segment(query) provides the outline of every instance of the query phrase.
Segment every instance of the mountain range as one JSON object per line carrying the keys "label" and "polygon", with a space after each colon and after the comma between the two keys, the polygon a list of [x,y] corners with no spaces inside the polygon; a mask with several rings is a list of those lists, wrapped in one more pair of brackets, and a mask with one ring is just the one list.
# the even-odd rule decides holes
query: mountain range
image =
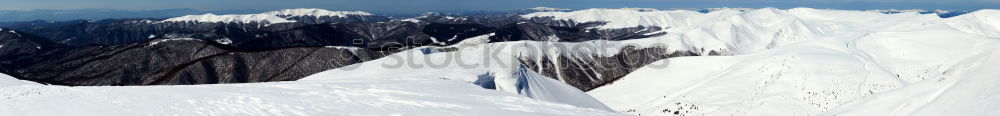
{"label": "mountain range", "polygon": [[[0,24],[0,73],[28,82],[11,79],[0,81],[0,89],[13,105],[0,106],[3,112],[35,111],[54,104],[34,104],[49,96],[79,95],[89,100],[117,95],[151,96],[146,91],[177,92],[177,98],[145,97],[127,97],[112,103],[74,103],[70,105],[105,104],[83,109],[140,105],[176,105],[168,111],[205,110],[179,114],[310,114],[314,115],[348,111],[346,107],[321,107],[328,110],[303,109],[310,98],[328,100],[325,104],[358,104],[362,110],[382,111],[368,114],[392,113],[389,109],[402,109],[404,114],[427,115],[446,115],[479,114],[475,111],[553,115],[935,115],[984,115],[998,113],[992,109],[1000,103],[997,74],[996,48],[1000,42],[1000,11],[988,9],[970,12],[933,11],[865,11],[799,8],[787,9],[765,8],[756,9],[722,8],[697,11],[635,8],[575,10],[541,7],[517,11],[463,14],[427,13],[407,18],[379,15],[362,11],[336,11],[308,8],[230,14],[200,13],[164,18],[126,18],[122,19],[12,22]],[[255,112],[220,112],[216,109],[198,106],[197,102],[225,102],[229,104],[261,106],[286,105],[281,107],[223,107]],[[189,104],[173,104],[168,100],[160,102],[137,102],[151,99],[188,99]],[[278,93],[298,99],[285,102],[261,102],[261,99],[283,101],[281,97],[260,93]],[[124,112],[120,115],[140,114],[155,107],[135,107],[139,112]],[[337,99],[362,99],[356,102],[331,100]],[[256,112],[260,109],[279,109],[273,112]],[[96,114],[85,110],[72,110],[84,114]],[[184,91],[202,93],[188,95]],[[421,108],[438,110],[424,112]],[[447,90],[472,94],[452,93]],[[483,107],[509,107],[493,109]]]}

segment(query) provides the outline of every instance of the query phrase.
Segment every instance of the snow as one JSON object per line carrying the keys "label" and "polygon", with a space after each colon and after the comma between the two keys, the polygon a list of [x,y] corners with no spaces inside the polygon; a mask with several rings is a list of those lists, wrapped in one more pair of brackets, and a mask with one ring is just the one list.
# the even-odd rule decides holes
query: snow
{"label": "snow", "polygon": [[223,39],[218,39],[214,41],[221,44],[223,44],[227,45],[232,43],[233,41],[231,39],[227,38],[221,38]]}
{"label": "snow", "polygon": [[[480,88],[470,84],[449,80],[420,78],[398,79],[384,79],[373,79],[307,81],[237,84],[195,85],[155,86],[98,86],[78,87],[35,85],[12,86],[0,85],[0,103],[0,115],[32,116],[37,115],[494,115],[498,116],[515,115],[563,115],[568,116],[591,115],[623,115],[610,112],[535,100],[512,94]],[[0,82],[7,82],[8,78],[0,78]]]}
{"label": "snow", "polygon": [[[443,47],[423,47],[405,51],[382,58],[327,71],[315,74],[302,79],[299,81],[331,80],[359,78],[366,79],[393,78],[426,78],[456,80],[472,85],[479,83],[494,83],[489,87],[512,94],[523,95],[536,100],[573,105],[579,107],[611,111],[604,104],[581,91],[558,80],[540,75],[536,72],[525,70],[517,59],[522,58],[536,58],[546,54],[565,54],[558,51],[571,51],[566,49],[553,50],[547,49],[531,49],[536,47],[554,46],[558,44],[585,44],[581,43],[547,42],[541,41],[520,41],[477,44],[468,41],[481,41],[468,39],[460,44]],[[591,56],[596,52],[579,52],[579,54],[571,54],[577,52],[566,52],[567,57],[574,57]],[[436,49],[456,49],[459,51],[443,52]],[[482,39],[492,35],[488,34],[478,38]],[[491,78],[483,78],[485,75],[492,75]]]}
{"label": "snow", "polygon": [[721,8],[709,8],[703,9],[707,12],[711,12],[727,10],[731,10],[744,11],[753,10],[756,8],[735,8],[723,7]]}
{"label": "snow", "polygon": [[[616,112],[588,94],[562,82],[523,68],[514,68],[520,66],[514,59],[522,56],[533,57],[534,53],[545,53],[522,48],[528,45],[560,44],[556,42],[537,42],[521,41],[461,46],[466,52],[443,52],[423,53],[422,49],[441,49],[458,46],[416,48],[372,61],[331,70],[310,76],[298,81],[234,84],[154,86],[96,86],[78,87],[34,85],[0,87],[0,100],[0,115],[204,115],[573,115],[625,115]],[[495,90],[484,88],[472,83],[480,79],[485,74],[493,74],[492,82]],[[152,43],[197,39],[179,38],[158,40]],[[462,57],[463,63],[448,63],[449,57]],[[404,62],[409,64],[398,67],[385,66],[395,62]],[[483,54],[494,51],[500,54],[495,56]],[[469,62],[483,67],[466,67]]]}
{"label": "snow", "polygon": [[950,18],[944,21],[955,28],[968,33],[971,33],[989,37],[1000,38],[1000,33],[995,33],[1000,31],[1000,10],[985,9]]}
{"label": "snow", "polygon": [[152,42],[150,42],[149,46],[157,45],[158,44],[162,42],[177,41],[199,41],[199,39],[189,38],[171,38],[169,39],[164,39],[156,40]]}
{"label": "snow", "polygon": [[287,19],[289,17],[313,16],[316,17],[337,17],[344,18],[348,16],[371,16],[371,13],[360,11],[330,11],[322,9],[312,8],[300,8],[296,9],[287,9],[267,12],[259,14],[240,14],[218,15],[209,13],[201,15],[189,15],[171,18],[164,20],[166,22],[210,22],[233,23],[281,23],[294,22],[296,21]]}
{"label": "snow", "polygon": [[[996,49],[1000,48],[995,16],[999,16],[996,10],[983,10],[951,18],[941,18],[933,14],[904,13],[888,14],[861,11],[825,10],[806,8],[783,9],[766,8],[749,10],[723,10],[702,14],[691,14],[671,17],[667,14],[686,11],[657,11],[662,14],[648,14],[600,9],[604,11],[575,11],[562,14],[549,13],[558,19],[610,21],[611,27],[625,27],[645,25],[669,26],[668,35],[628,41],[642,41],[666,44],[671,50],[705,52],[700,50],[723,50],[733,56],[702,56],[673,58],[653,63],[666,65],[649,65],[632,73],[613,83],[587,92],[617,111],[631,114],[652,115],[988,115],[998,113],[994,110],[1000,107],[1000,92],[995,89],[1000,82],[995,80],[998,60]],[[610,12],[624,12],[616,14],[632,17],[661,17],[662,21],[608,18],[602,19],[586,19]]]}
{"label": "snow", "polygon": [[374,14],[362,11],[331,11],[323,9],[313,8],[299,8],[297,9],[286,9],[277,11],[273,11],[264,13],[265,14],[269,14],[281,16],[310,16],[321,17],[325,16],[334,17],[340,17],[342,18],[353,15],[360,16],[370,16]]}
{"label": "snow", "polygon": [[569,12],[539,12],[522,15],[523,18],[542,17],[552,17],[556,19],[571,20],[579,22],[608,21],[612,21],[607,24],[600,27],[605,28],[622,28],[638,26],[640,25],[645,26],[653,26],[667,23],[678,16],[685,16],[697,14],[702,14],[694,11],[655,11],[643,12],[635,10],[621,9],[587,9],[585,10],[581,10]]}
{"label": "snow", "polygon": [[422,22],[420,20],[413,18],[409,18],[401,20],[402,21],[409,22],[418,23]]}
{"label": "snow", "polygon": [[644,26],[658,26],[665,29],[661,32],[670,33],[664,36],[654,37],[675,51],[691,51],[705,55],[711,51],[720,51],[730,54],[747,54],[795,43],[817,39],[856,38],[872,32],[885,31],[905,31],[913,27],[936,24],[944,19],[932,14],[901,13],[892,14],[858,11],[797,8],[784,10],[772,8],[763,8],[750,10],[740,9],[719,9],[713,12],[705,13],[684,10],[643,12],[630,10],[610,9],[591,9],[569,12],[541,12],[523,15],[524,18],[539,17],[552,17],[558,20],[572,20],[580,22],[600,21],[609,23],[596,28],[608,29]]}
{"label": "snow", "polygon": [[829,112],[833,114],[856,115],[925,115],[929,116],[942,115],[994,115],[1000,113],[996,109],[1000,108],[1000,104],[997,104],[1000,99],[1000,85],[1000,78],[996,78],[1000,75],[996,70],[1000,70],[1000,51],[992,50],[992,52],[982,54],[964,59],[961,59],[962,63],[958,64],[941,76],[934,77],[929,81],[923,81],[915,83],[907,87],[872,96],[846,105],[842,108]]}
{"label": "snow", "polygon": [[[855,41],[857,47],[844,47],[843,43],[827,40],[813,41],[747,55],[731,56],[692,57],[671,58],[657,63],[669,63],[668,67],[646,67],[630,74],[612,84],[587,92],[619,111],[635,110],[634,114],[651,115],[669,115],[674,113],[664,113],[665,109],[691,115],[813,115],[841,108],[858,109],[873,109],[858,114],[910,115],[907,113],[900,114],[891,108],[908,104],[920,103],[918,98],[938,96],[934,94],[920,94],[891,95],[894,90],[905,89],[925,90],[943,85],[930,85],[926,87],[909,83],[936,83],[943,73],[962,73],[957,71],[948,71],[949,67],[965,68],[967,66],[952,66],[957,62],[979,54],[1000,44],[995,40],[980,38],[955,36],[956,40],[945,40],[932,35],[949,35],[945,33],[914,32],[912,33],[895,33]],[[911,107],[989,106],[993,108],[1000,99],[984,99],[978,103],[917,106]],[[869,104],[853,106],[843,106],[854,101],[863,100],[872,95],[880,96],[886,94],[894,97],[885,99],[905,100],[900,102],[874,100]],[[979,91],[987,89],[969,87],[968,92],[951,94],[955,96],[996,96],[997,92]],[[972,113],[987,113],[991,110],[975,109],[966,109]],[[978,81],[995,85],[997,81]],[[899,112],[921,111],[925,110],[904,110]],[[946,114],[940,112],[928,114]]]}
{"label": "snow", "polygon": [[[611,110],[630,114],[653,115],[995,115],[1000,107],[1000,73],[996,72],[1000,67],[1000,10],[982,10],[950,18],[941,18],[933,14],[905,13],[889,14],[874,12],[804,8],[782,9],[770,8],[754,9],[725,8],[706,13],[690,11],[642,11],[618,9],[591,9],[568,12],[541,12],[523,15],[522,18],[545,17],[582,22],[596,21],[609,22],[598,29],[623,28],[641,26],[660,26],[668,35],[621,41],[600,40],[581,42],[523,41],[487,43],[494,33],[466,39],[453,46],[416,48],[378,59],[318,73],[295,82],[178,86],[126,87],[72,87],[25,84],[0,85],[0,97],[4,104],[0,106],[0,114],[28,112],[46,115],[117,113],[124,115],[172,114],[177,115],[239,115],[243,114],[304,115],[617,115],[606,110]],[[560,55],[566,58],[586,58],[596,56],[613,56],[621,47],[630,45],[642,47],[665,47],[670,52],[694,52],[703,55],[715,50],[729,56],[697,56],[672,58],[659,61],[631,73],[615,82],[584,93],[563,83],[563,77],[545,77],[538,74],[540,70],[527,70],[518,62],[519,58],[541,58],[548,55]],[[594,50],[566,49],[567,46],[594,46]],[[24,82],[0,78],[0,82]]]}
{"label": "snow", "polygon": [[0,73],[0,87],[14,86],[29,85],[41,85],[38,83],[32,82],[30,81],[20,80],[5,74]]}
{"label": "snow", "polygon": [[491,34],[487,34],[474,37],[469,38],[462,41],[455,45],[473,45],[484,44],[490,41],[489,38],[496,35],[495,33],[489,33]]}
{"label": "snow", "polygon": [[659,11],[658,9],[652,8],[621,8],[620,9],[624,10],[628,10],[643,11]]}
{"label": "snow", "polygon": [[279,23],[294,22],[294,21],[283,18],[276,15],[270,14],[254,14],[232,15],[217,15],[210,13],[200,15],[189,15],[178,17],[170,18],[163,21],[168,22],[206,22],[229,23]]}
{"label": "snow", "polygon": [[497,79],[512,79],[516,80],[514,84],[517,85],[516,88],[503,88],[509,86],[495,86],[500,90],[514,90],[523,95],[533,99],[544,101],[550,101],[558,103],[564,103],[576,106],[596,109],[608,111],[613,111],[613,110],[594,98],[572,86],[566,84],[561,81],[544,76],[523,66],[517,68],[507,69],[501,69],[495,73]]}
{"label": "snow", "polygon": [[928,10],[918,9],[899,10],[895,9],[884,10],[878,9],[874,9],[876,10],[865,10],[868,12],[888,13],[902,13],[906,12],[915,13],[924,12],[928,12]]}
{"label": "snow", "polygon": [[559,8],[543,7],[536,7],[532,8],[528,8],[528,10],[541,11],[566,11],[571,10],[573,9],[563,8]]}

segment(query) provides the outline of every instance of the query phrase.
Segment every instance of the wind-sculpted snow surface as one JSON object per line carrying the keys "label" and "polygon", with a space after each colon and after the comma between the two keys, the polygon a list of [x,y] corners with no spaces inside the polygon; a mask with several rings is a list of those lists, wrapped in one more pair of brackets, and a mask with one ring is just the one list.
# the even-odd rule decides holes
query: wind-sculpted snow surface
{"label": "wind-sculpted snow surface", "polygon": [[5,74],[0,73],[0,87],[10,86],[27,85],[40,85],[37,83],[29,81],[21,80],[18,79]]}
{"label": "wind-sculpted snow surface", "polygon": [[[188,103],[171,107],[135,107],[158,109],[154,111],[192,110],[185,107],[218,104],[248,105],[253,107],[193,107],[195,116],[203,110],[274,114],[326,114],[332,112],[354,112],[384,108],[418,112],[413,115],[463,115],[467,112],[446,109],[469,109],[494,114],[525,112],[543,115],[603,115],[602,109],[640,115],[995,115],[998,101],[996,70],[1000,40],[997,10],[982,10],[949,18],[914,12],[891,13],[803,8],[723,9],[708,12],[613,9],[592,9],[564,12],[541,12],[519,15],[456,16],[430,13],[420,17],[382,22],[350,21],[331,23],[300,22],[284,23],[155,22],[130,20],[121,22],[75,23],[69,26],[30,26],[60,24],[27,23],[13,28],[26,31],[0,31],[1,71],[19,78],[55,84],[78,85],[120,85],[189,84],[283,81],[302,79],[297,82],[221,85],[132,87],[104,87],[16,86],[0,88],[8,93],[10,103],[27,104],[54,96],[78,96],[108,98],[107,94],[86,94],[91,92],[143,96],[110,102],[80,100],[85,104],[114,104],[98,106],[117,106]],[[145,102],[159,97],[136,91],[176,91],[201,94],[179,94],[184,101]],[[482,110],[474,105],[440,105],[453,102],[476,104],[498,99],[506,101],[484,103],[492,106],[517,101],[514,106]],[[405,98],[439,95],[428,102],[399,100]],[[377,89],[381,87],[398,88],[398,91],[375,90],[351,93],[352,88]],[[395,113],[376,110],[353,115],[389,115]],[[373,106],[363,107],[307,108],[299,105],[320,106]],[[1,110],[25,111],[47,106],[25,108],[9,108]],[[407,97],[380,96],[379,91]],[[270,94],[294,96],[289,99],[280,99]],[[578,114],[547,111],[565,111],[596,114]],[[88,45],[93,43],[110,43],[110,46]],[[397,51],[384,51],[383,48],[403,48]],[[304,98],[318,96],[319,102]],[[288,20],[306,20],[283,17]]]}
{"label": "wind-sculpted snow surface", "polygon": [[498,90],[511,91],[515,91],[519,94],[526,96],[533,99],[544,101],[549,101],[559,103],[563,103],[580,107],[590,108],[608,111],[613,111],[613,110],[594,98],[587,94],[572,86],[570,86],[560,81],[547,77],[546,77],[523,66],[519,66],[518,68],[494,70],[495,72],[490,73],[496,75],[495,79],[515,79],[514,86],[509,86],[509,83],[500,83],[500,86],[496,86]]}
{"label": "wind-sculpted snow surface", "polygon": [[[949,18],[941,18],[933,14],[906,13],[888,14],[859,11],[827,10],[800,8],[784,10],[767,8],[750,10],[722,10],[676,18],[661,24],[651,24],[670,28],[665,30],[669,35],[652,38],[665,39],[668,50],[719,50],[734,56],[714,56],[680,57],[656,62],[651,64],[670,64],[664,67],[643,67],[611,83],[587,92],[617,111],[642,115],[983,115],[994,114],[1000,100],[994,86],[998,84],[994,72],[997,61],[995,55],[1000,43],[994,23],[995,10],[983,10]],[[578,18],[583,15],[569,15],[567,19]],[[610,20],[608,24],[615,24],[615,20]],[[632,22],[619,24],[643,24]]]}
{"label": "wind-sculpted snow surface", "polygon": [[[605,84],[613,81],[618,78],[618,74],[624,75],[633,70],[628,68],[605,66],[601,64],[616,64],[615,66],[627,66],[638,67],[646,65],[643,60],[656,60],[668,57],[666,51],[659,50],[643,51],[632,51],[638,48],[649,49],[656,49],[661,47],[653,44],[655,40],[620,41],[559,42],[518,41],[477,44],[473,42],[460,42],[470,44],[460,44],[442,47],[423,47],[401,52],[379,59],[343,67],[306,77],[301,81],[356,78],[436,78],[462,81],[488,89],[494,89],[514,94],[519,94],[540,100],[573,105],[581,107],[611,110],[581,91],[596,87],[596,85],[577,85],[573,83],[588,83]],[[587,73],[594,77],[578,77],[566,75]],[[553,61],[573,61],[571,62],[542,62],[542,58]],[[631,62],[636,64],[618,64],[623,62]],[[594,60],[597,58],[606,58],[609,60]],[[663,66],[666,64],[649,64],[656,66]],[[470,39],[466,41],[482,41],[475,39]],[[586,71],[577,67],[587,67]],[[563,65],[575,67],[557,67]],[[645,58],[650,55],[656,58]],[[547,75],[558,75],[551,78]],[[559,59],[574,59],[572,60],[557,60]]]}
{"label": "wind-sculpted snow surface", "polygon": [[958,16],[947,19],[945,19],[945,22],[950,25],[959,30],[970,33],[977,34],[984,36],[992,37],[996,38],[1000,38],[1000,33],[995,33],[1000,31],[1000,10],[987,9],[985,10],[981,10],[963,15]]}
{"label": "wind-sculpted snow surface", "polygon": [[866,99],[861,99],[831,111],[823,115],[924,115],[928,116],[943,115],[978,115],[982,116],[999,114],[1000,112],[995,109],[1000,108],[1000,87],[1000,73],[995,70],[1000,70],[1000,51],[996,51],[997,47],[993,47],[993,50],[985,51],[982,53],[962,59],[956,64],[947,69],[939,76],[930,77],[923,81],[915,82],[906,87],[883,93],[870,96]]}
{"label": "wind-sculpted snow surface", "polygon": [[[96,86],[74,87],[47,85],[0,85],[0,111],[0,115],[9,116],[58,115],[118,115],[122,116],[135,115],[492,115],[497,116],[520,115],[557,115],[570,116],[593,115],[605,116],[624,115],[602,110],[576,107],[569,105],[533,100],[525,97],[507,93],[484,89],[458,81],[426,78],[386,79],[358,79],[237,84],[197,85],[153,86]],[[8,82],[12,78],[0,76],[0,84]]]}

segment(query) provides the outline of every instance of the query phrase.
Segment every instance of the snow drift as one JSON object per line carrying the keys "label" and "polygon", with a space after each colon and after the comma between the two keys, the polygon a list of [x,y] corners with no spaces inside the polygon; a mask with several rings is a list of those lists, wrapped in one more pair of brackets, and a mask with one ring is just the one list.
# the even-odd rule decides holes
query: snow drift
{"label": "snow drift", "polygon": [[40,85],[40,84],[33,82],[29,81],[21,80],[18,79],[5,74],[0,73],[0,87],[6,86],[10,86],[29,85]]}
{"label": "snow drift", "polygon": [[494,115],[498,116],[515,115],[561,115],[568,116],[591,115],[623,115],[611,112],[535,100],[512,94],[479,88],[469,84],[449,80],[420,78],[398,79],[377,79],[283,82],[236,84],[153,86],[83,86],[79,87],[36,85],[11,86],[6,83],[13,79],[2,77],[0,83],[0,105],[0,115],[32,116],[37,115]]}
{"label": "snow drift", "polygon": [[[657,40],[673,51],[690,51],[703,53],[707,50],[718,50],[733,56],[707,56],[673,58],[653,64],[670,64],[666,67],[645,67],[627,75],[619,80],[588,92],[615,110],[621,112],[644,115],[899,115],[944,115],[951,114],[974,115],[994,114],[997,101],[995,89],[990,88],[997,84],[991,71],[995,68],[989,65],[997,63],[993,54],[1000,44],[995,21],[996,10],[983,10],[956,17],[942,18],[933,14],[904,13],[888,14],[874,12],[797,8],[784,10],[771,8],[745,10],[723,9],[707,13],[691,13],[687,11],[611,11],[599,9],[569,12],[556,12],[529,14],[524,17],[554,17],[558,19],[585,21],[606,21],[609,25],[603,28],[610,28],[646,25],[665,27],[668,35],[637,40]],[[605,18],[603,12],[623,12],[614,14],[623,17],[644,17],[639,19]]]}
{"label": "snow drift", "polygon": [[[531,47],[548,46],[554,44],[589,44],[587,43],[552,42],[523,41],[487,43],[475,44],[462,44],[444,47],[422,47],[401,52],[382,58],[315,74],[305,78],[299,81],[311,81],[334,80],[361,78],[367,79],[390,78],[436,78],[462,81],[472,85],[477,85],[487,89],[493,89],[509,93],[522,95],[538,100],[573,105],[579,107],[611,111],[607,106],[580,90],[567,84],[565,80],[559,78],[547,77],[523,65],[520,59],[527,58],[534,58],[547,55],[564,55],[568,58],[584,58],[590,55],[612,55],[617,53],[613,52],[583,51],[573,51],[566,49],[527,49]],[[609,46],[619,46],[629,42],[611,42]],[[474,43],[474,38],[462,43]],[[570,53],[572,52],[584,52],[582,53]]]}
{"label": "snow drift", "polygon": [[[522,65],[517,68],[507,69],[500,69],[493,74],[497,74],[494,79],[502,79],[501,83],[495,83],[496,89],[510,92],[511,91],[515,91],[519,94],[537,100],[568,104],[580,107],[590,108],[609,111],[613,111],[613,110],[594,98],[574,87],[568,85],[562,82],[542,75],[527,68]],[[510,83],[510,80],[515,80],[514,83]]]}

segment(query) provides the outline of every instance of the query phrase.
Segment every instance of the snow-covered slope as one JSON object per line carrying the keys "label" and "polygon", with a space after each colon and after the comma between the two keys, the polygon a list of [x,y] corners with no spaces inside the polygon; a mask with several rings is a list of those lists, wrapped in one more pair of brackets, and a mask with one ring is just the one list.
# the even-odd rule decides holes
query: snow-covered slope
{"label": "snow-covered slope", "polygon": [[[564,49],[556,49],[542,50],[536,48],[546,46],[574,46],[574,44],[595,44],[600,42],[569,43],[561,42],[547,42],[525,41],[504,42],[480,44],[471,41],[482,41],[475,39],[471,39],[462,42],[463,44],[445,47],[423,47],[397,53],[383,58],[323,72],[304,78],[299,81],[334,80],[360,78],[366,79],[379,78],[437,78],[464,81],[470,85],[479,84],[485,88],[526,96],[537,100],[568,104],[580,107],[612,111],[608,107],[580,90],[568,85],[560,78],[545,77],[532,70],[523,67],[519,59],[540,57],[544,55],[564,55],[570,58],[580,58],[584,56],[596,55],[598,56],[616,54],[596,51],[572,51]],[[610,42],[608,46],[620,46],[625,43],[638,43],[647,41],[623,41],[621,42]],[[457,49],[449,51],[443,49]],[[484,85],[479,83],[490,83]]]}
{"label": "snow-covered slope", "polygon": [[[897,95],[892,91],[904,91],[911,89],[924,91],[947,90],[948,83],[937,82],[947,74],[992,77],[997,75],[978,75],[989,71],[966,74],[959,70],[969,67],[954,64],[974,56],[995,53],[983,52],[997,48],[1000,44],[997,40],[981,38],[967,38],[952,40],[941,39],[933,35],[944,33],[916,32],[912,33],[894,33],[893,36],[868,38],[856,42],[872,46],[887,47],[860,50],[846,47],[837,41],[814,41],[748,55],[735,56],[691,57],[674,58],[660,62],[669,62],[670,66],[663,68],[648,67],[635,72],[614,83],[589,92],[616,110],[645,115],[671,115],[675,114],[690,115],[814,115],[842,107],[850,109],[866,109],[863,114],[881,113],[892,114],[909,114],[914,111],[926,110],[894,109],[900,106],[911,108],[959,106],[966,107],[995,107],[1000,100],[987,96],[997,96],[986,85],[1000,83],[995,81],[977,81],[966,89],[951,94],[951,96],[983,96],[978,103],[934,104],[911,106],[922,102],[907,102],[932,99],[939,95],[933,92],[922,94],[914,94],[907,92]],[[842,105],[855,101],[869,99],[873,96],[893,96],[885,99],[904,100],[900,102],[872,100],[866,105],[846,106]],[[991,110],[979,109],[965,109],[973,113],[986,113]],[[972,70],[988,70],[993,68],[981,68],[971,67]],[[980,61],[981,65],[998,62]],[[945,112],[925,113],[931,115]],[[877,55],[870,56],[877,51]]]}
{"label": "snow-covered slope", "polygon": [[625,9],[588,9],[569,12],[539,12],[523,15],[522,16],[523,18],[544,17],[551,17],[558,20],[572,20],[578,22],[609,21],[609,23],[600,28],[622,28],[638,26],[640,25],[645,26],[654,26],[672,23],[679,18],[683,18],[686,16],[696,15],[701,13],[690,11],[641,11]]}
{"label": "snow-covered slope", "polygon": [[[64,109],[69,114],[89,114],[95,111],[120,112],[124,115],[163,114],[194,115],[237,115],[241,114],[308,115],[340,114],[351,115],[617,115],[603,111],[612,110],[630,114],[653,115],[991,115],[1000,106],[999,75],[994,70],[1000,69],[1000,38],[996,10],[984,10],[950,18],[911,12],[889,14],[874,12],[802,8],[786,9],[765,8],[761,9],[715,9],[707,13],[688,11],[643,11],[620,9],[592,9],[568,12],[541,12],[523,15],[522,18],[546,17],[579,22],[599,21],[608,23],[596,28],[605,29],[651,26],[661,27],[666,35],[632,40],[568,42],[520,41],[485,43],[497,33],[466,39],[457,45],[440,47],[422,47],[400,52],[383,58],[319,73],[294,82],[216,85],[132,87],[69,87],[36,85],[0,86],[0,99],[9,104],[0,105],[0,115],[16,115],[20,112],[29,112],[41,115],[62,115],[46,111],[67,106],[81,106]],[[569,82],[566,76],[545,77],[538,73],[552,73],[545,69],[530,70],[524,66],[566,59],[583,59],[621,55],[618,51],[630,45],[645,48],[666,48],[663,54],[686,52],[722,55],[671,58],[654,63],[629,74],[619,80],[584,93],[565,84]],[[293,16],[303,13],[289,10],[287,14],[273,13],[274,17]],[[566,47],[589,46],[600,50],[566,49]],[[217,22],[243,22],[240,18],[224,19]],[[270,21],[267,17],[245,20],[251,22]],[[598,75],[587,79],[602,79]],[[551,64],[560,67],[561,62]]]}
{"label": "snow-covered slope", "polygon": [[323,16],[336,17],[346,17],[351,15],[364,16],[370,16],[374,14],[362,11],[331,11],[323,9],[313,8],[299,8],[297,9],[286,9],[277,11],[273,11],[264,13],[262,14],[268,14],[287,17],[290,16],[314,16],[319,17]]}
{"label": "snow-covered slope", "polygon": [[561,20],[572,20],[580,22],[600,21],[609,23],[598,28],[620,28],[642,26],[660,26],[669,35],[654,37],[668,42],[661,43],[667,45],[673,50],[706,53],[712,50],[723,51],[728,54],[746,54],[803,41],[815,39],[846,38],[856,38],[875,31],[900,31],[931,23],[939,22],[943,20],[935,15],[911,13],[887,14],[871,12],[839,10],[825,10],[806,8],[799,8],[783,10],[771,8],[749,10],[733,9],[721,9],[717,11],[706,13],[680,10],[674,11],[654,11],[644,12],[631,10],[609,9],[592,9],[569,12],[542,12],[522,15],[526,18],[539,17],[550,17]]}
{"label": "snow-covered slope", "polygon": [[559,8],[543,7],[535,7],[533,8],[527,8],[527,10],[531,10],[540,12],[549,11],[568,11],[573,9],[563,8]]}
{"label": "snow-covered slope", "polygon": [[[490,74],[494,75],[494,86],[499,90],[508,91],[515,91],[519,94],[526,96],[533,99],[544,101],[550,101],[558,103],[563,103],[581,107],[590,108],[608,111],[613,111],[613,110],[594,98],[574,87],[568,85],[561,81],[546,77],[523,66],[516,67],[518,68],[494,70],[497,72],[491,72]],[[506,81],[495,81],[497,79],[511,79]],[[509,84],[510,80],[515,80],[513,84]],[[496,83],[498,82],[509,82],[507,83]],[[484,80],[476,80],[480,82]]]}
{"label": "snow-covered slope", "polygon": [[[663,23],[649,23],[650,20],[610,19],[608,25],[621,24],[625,26],[653,25],[667,27],[668,35],[649,39],[658,39],[673,50],[687,50],[714,49],[726,51],[734,56],[710,56],[673,58],[653,64],[670,64],[666,66],[650,66],[636,71],[613,83],[587,92],[617,111],[645,115],[939,115],[954,114],[981,115],[994,113],[1000,102],[994,86],[1000,83],[989,77],[996,77],[993,64],[999,63],[994,56],[996,49],[1000,49],[1000,39],[993,34],[999,33],[990,19],[1000,15],[992,14],[993,10],[985,10],[950,18],[940,18],[932,14],[903,13],[889,14],[856,11],[798,8],[785,10],[765,8],[745,11],[739,10],[722,10],[709,13],[663,18]],[[565,19],[580,20],[588,11],[577,11],[577,15],[556,15]],[[684,11],[664,11],[669,12],[688,12]]]}
{"label": "snow-covered slope", "polygon": [[1000,31],[1000,10],[985,9],[950,18],[945,20],[945,22],[959,30],[970,33],[978,34],[984,36],[992,37],[996,38],[1000,38],[1000,33],[995,33]]}
{"label": "snow-covered slope", "polygon": [[361,11],[330,11],[322,9],[310,8],[301,8],[297,9],[287,9],[267,12],[259,14],[242,14],[220,15],[211,14],[191,15],[171,18],[162,20],[166,22],[211,22],[234,23],[277,23],[296,22],[287,18],[291,17],[300,17],[304,16],[321,17],[337,17],[344,18],[348,16],[370,16],[374,14]]}
{"label": "snow-covered slope", "polygon": [[209,13],[208,14],[196,15],[188,15],[179,17],[169,18],[162,21],[169,22],[211,22],[232,23],[278,23],[295,22],[281,17],[279,17],[273,14],[252,14],[230,15],[217,15]]}
{"label": "snow-covered slope", "polygon": [[924,115],[929,116],[952,115],[977,115],[981,116],[994,115],[1000,113],[997,109],[1000,108],[1000,87],[1000,73],[996,71],[1000,69],[1000,51],[992,50],[992,52],[982,53],[978,55],[959,60],[961,63],[955,65],[940,76],[931,77],[926,81],[922,81],[914,83],[908,87],[898,89],[881,94],[877,94],[845,105],[839,109],[828,112],[826,115]]}
{"label": "snow-covered slope", "polygon": [[34,82],[22,80],[17,79],[8,75],[0,73],[0,87],[9,86],[29,85],[41,85],[39,84]]}
{"label": "snow-covered slope", "polygon": [[[12,86],[0,85],[0,111],[0,115],[13,116],[56,115],[229,115],[495,115],[499,116],[516,115],[564,115],[569,116],[592,115],[622,115],[611,112],[535,100],[513,94],[485,89],[459,81],[426,78],[392,79],[376,79],[311,81],[237,84],[166,86],[143,86],[139,87],[105,86],[76,87],[36,85]],[[0,78],[3,82],[8,79]]]}
{"label": "snow-covered slope", "polygon": [[[596,51],[575,51],[560,49],[548,49],[541,51],[514,49],[518,46],[549,47],[587,44],[601,46],[639,45],[643,47],[666,47],[670,52],[693,52],[704,55],[714,51],[733,56],[711,56],[674,58],[656,63],[670,65],[652,65],[634,72],[615,82],[587,92],[615,110],[626,113],[648,115],[831,115],[856,113],[854,109],[881,109],[903,106],[909,102],[893,102],[883,106],[865,105],[860,101],[907,88],[932,88],[939,85],[924,87],[915,84],[931,82],[955,71],[960,61],[987,53],[1000,46],[997,38],[988,34],[998,33],[988,21],[979,16],[975,18],[963,18],[992,12],[987,10],[952,18],[941,18],[932,14],[904,13],[888,14],[872,12],[799,8],[785,10],[769,8],[751,10],[723,9],[708,13],[699,13],[691,11],[641,11],[613,9],[592,9],[569,12],[543,12],[524,15],[525,18],[540,17],[579,21],[602,21],[609,22],[603,28],[619,28],[641,26],[658,26],[666,28],[667,35],[641,39],[608,42],[604,41],[591,41],[575,43],[545,42],[511,42],[489,43],[469,48],[458,48],[458,53],[430,50],[404,54],[318,74],[330,78],[346,75],[381,75],[375,77],[406,77],[402,75],[435,75],[422,77],[439,77],[475,83],[482,78],[475,78],[496,68],[519,69],[503,63],[510,63],[519,58],[529,58],[555,55],[570,56],[564,58],[586,58],[585,55],[604,56],[614,55],[616,52]],[[501,86],[516,87],[517,81],[497,79],[494,84],[498,90],[518,93],[522,91],[505,89]],[[897,110],[873,110],[858,113],[909,114],[919,105],[909,109]],[[966,92],[954,92],[955,96],[982,94],[989,96],[994,93],[970,90]],[[993,107],[991,102],[954,105]],[[473,67],[465,67],[450,60],[460,60]],[[385,66],[424,66],[420,67],[394,68]],[[977,113],[989,112],[981,109],[967,109]],[[962,28],[958,24],[971,25],[976,28]],[[478,44],[475,38],[465,43]],[[484,65],[505,67],[478,68]],[[936,98],[934,93],[923,97]],[[559,81],[565,77],[553,77]],[[982,100],[994,100],[985,96]],[[493,55],[491,51],[503,53]],[[571,104],[578,101],[560,103]],[[321,80],[325,78],[308,78]]]}

